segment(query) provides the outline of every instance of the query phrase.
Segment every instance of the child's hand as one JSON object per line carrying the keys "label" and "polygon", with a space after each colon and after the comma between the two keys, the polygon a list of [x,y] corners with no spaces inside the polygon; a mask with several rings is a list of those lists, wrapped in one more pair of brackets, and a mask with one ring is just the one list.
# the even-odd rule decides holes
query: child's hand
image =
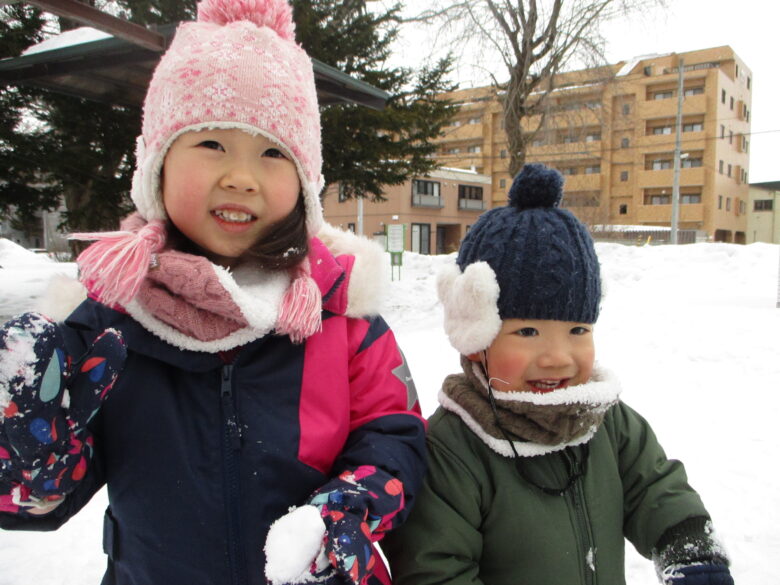
{"label": "child's hand", "polygon": [[101,334],[87,353],[76,360],[66,353],[63,340],[58,326],[40,314],[26,313],[8,322],[0,333],[0,511],[17,512],[20,508],[34,513],[47,513],[76,487],[85,474],[92,455],[92,438],[86,427],[97,412],[123,366],[126,356],[126,348],[120,333],[110,329]]}
{"label": "child's hand", "polygon": [[663,573],[662,577],[664,585],[734,585],[734,581],[727,566],[722,564],[714,563],[697,563],[689,565],[668,567]]}

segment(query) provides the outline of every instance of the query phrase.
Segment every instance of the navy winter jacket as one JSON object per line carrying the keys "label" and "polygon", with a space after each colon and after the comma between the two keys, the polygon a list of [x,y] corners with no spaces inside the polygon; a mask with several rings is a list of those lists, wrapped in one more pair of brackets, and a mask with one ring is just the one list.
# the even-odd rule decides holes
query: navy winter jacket
{"label": "navy winter jacket", "polygon": [[[257,585],[265,583],[263,546],[270,525],[343,470],[371,464],[403,482],[406,507],[393,520],[394,525],[404,519],[424,474],[424,426],[405,362],[386,323],[379,317],[360,319],[323,311],[323,330],[296,346],[286,336],[264,335],[228,355],[178,349],[154,335],[129,315],[88,299],[66,320],[63,328],[71,355],[80,355],[98,334],[110,326],[122,332],[129,349],[124,372],[91,425],[97,453],[84,482],[52,514],[36,519],[0,514],[2,529],[55,530],[77,512],[106,483],[110,505],[105,515],[104,546],[109,562],[103,585]],[[379,562],[375,582],[388,582],[383,564]]]}

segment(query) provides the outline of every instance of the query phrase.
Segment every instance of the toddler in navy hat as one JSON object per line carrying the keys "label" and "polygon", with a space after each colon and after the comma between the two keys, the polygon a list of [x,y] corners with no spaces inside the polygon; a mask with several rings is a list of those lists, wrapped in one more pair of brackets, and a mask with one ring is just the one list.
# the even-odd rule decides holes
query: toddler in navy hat
{"label": "toddler in navy hat", "polygon": [[585,583],[625,584],[624,539],[628,538],[640,553],[654,561],[661,583],[683,585],[733,584],[726,555],[714,536],[710,517],[697,493],[689,486],[682,463],[667,458],[646,420],[619,399],[620,386],[611,373],[595,365],[594,329],[601,299],[599,263],[590,234],[571,212],[561,208],[563,176],[540,164],[530,164],[516,176],[509,193],[509,205],[485,212],[464,238],[455,263],[438,275],[438,293],[444,308],[446,334],[461,356],[463,372],[446,377],[439,398],[441,405],[429,421],[429,470],[423,490],[405,527],[387,539],[384,547],[396,585],[476,583],[551,585]]}

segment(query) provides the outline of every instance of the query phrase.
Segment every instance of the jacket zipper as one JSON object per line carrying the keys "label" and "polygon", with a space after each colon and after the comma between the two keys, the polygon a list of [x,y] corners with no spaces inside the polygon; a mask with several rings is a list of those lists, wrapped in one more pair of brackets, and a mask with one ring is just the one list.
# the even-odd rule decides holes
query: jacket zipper
{"label": "jacket zipper", "polygon": [[227,526],[229,572],[231,585],[244,585],[246,581],[244,574],[245,564],[241,550],[240,523],[240,495],[239,452],[241,448],[241,435],[233,393],[233,379],[234,365],[227,364],[222,367],[221,374],[220,399],[221,406],[223,433],[222,447],[223,465],[223,478],[225,489],[225,506]]}
{"label": "jacket zipper", "polygon": [[[596,552],[594,548],[593,539],[583,486],[582,475],[576,479],[567,496],[574,511],[575,521],[575,537],[579,544],[582,555],[581,562],[583,581],[586,585],[596,585],[597,581],[596,572]],[[579,474],[579,466],[584,464],[569,449],[563,451],[570,474]]]}

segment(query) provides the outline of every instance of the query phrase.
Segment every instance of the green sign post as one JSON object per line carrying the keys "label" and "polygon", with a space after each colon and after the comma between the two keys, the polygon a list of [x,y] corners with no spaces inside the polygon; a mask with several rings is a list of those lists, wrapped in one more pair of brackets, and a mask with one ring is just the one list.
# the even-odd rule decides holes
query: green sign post
{"label": "green sign post", "polygon": [[402,266],[406,227],[405,224],[385,224],[386,246],[386,251],[390,252],[391,260],[391,280],[394,280],[395,272],[395,268],[398,268],[399,281],[401,277],[401,266]]}

